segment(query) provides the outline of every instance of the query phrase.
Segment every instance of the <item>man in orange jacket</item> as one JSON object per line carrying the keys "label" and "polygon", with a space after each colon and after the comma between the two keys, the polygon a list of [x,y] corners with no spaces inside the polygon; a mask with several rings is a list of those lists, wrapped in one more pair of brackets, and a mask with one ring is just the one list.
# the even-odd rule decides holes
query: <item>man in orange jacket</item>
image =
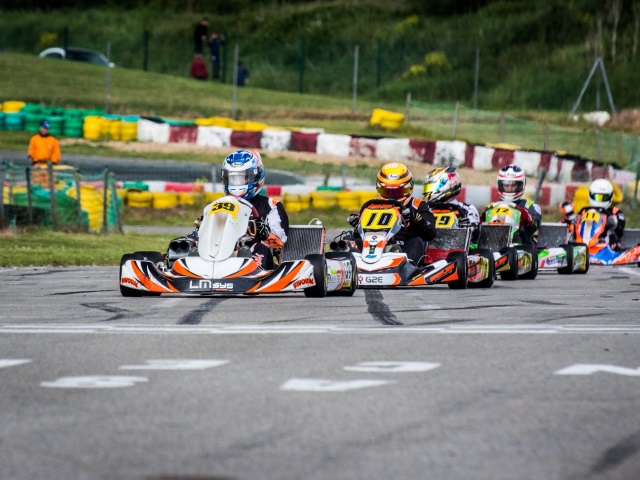
{"label": "man in orange jacket", "polygon": [[51,161],[54,166],[59,163],[61,158],[59,140],[49,133],[49,122],[43,120],[40,125],[39,133],[33,135],[29,143],[28,156],[34,166],[46,166],[47,161]]}

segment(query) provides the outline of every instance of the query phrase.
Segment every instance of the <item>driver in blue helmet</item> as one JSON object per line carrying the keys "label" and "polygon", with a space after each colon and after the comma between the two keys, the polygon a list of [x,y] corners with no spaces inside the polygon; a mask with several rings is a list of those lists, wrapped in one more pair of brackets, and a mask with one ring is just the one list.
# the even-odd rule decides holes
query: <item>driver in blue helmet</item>
{"label": "driver in blue helmet", "polygon": [[225,194],[241,198],[252,204],[258,213],[258,218],[254,220],[256,224],[255,241],[251,248],[254,260],[265,269],[274,269],[274,255],[283,247],[287,240],[289,232],[289,219],[282,203],[260,194],[264,184],[265,172],[264,166],[260,155],[257,151],[247,149],[234,152],[227,156],[222,165],[221,179]]}

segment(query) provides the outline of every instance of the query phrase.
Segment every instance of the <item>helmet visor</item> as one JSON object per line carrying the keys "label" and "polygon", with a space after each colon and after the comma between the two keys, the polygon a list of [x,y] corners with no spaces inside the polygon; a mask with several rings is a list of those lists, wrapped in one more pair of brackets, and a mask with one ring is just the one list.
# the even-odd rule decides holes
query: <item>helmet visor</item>
{"label": "helmet visor", "polygon": [[405,185],[399,186],[388,186],[380,185],[377,190],[380,196],[387,199],[403,199],[411,194],[411,189]]}
{"label": "helmet visor", "polygon": [[248,185],[254,182],[256,176],[253,170],[232,171],[222,170],[222,180],[223,184],[230,186],[239,186]]}
{"label": "helmet visor", "polygon": [[520,181],[498,181],[498,190],[503,193],[515,193],[524,190],[524,182]]}
{"label": "helmet visor", "polygon": [[603,193],[590,193],[589,195],[592,201],[603,203],[606,202],[610,202],[612,199],[613,194]]}

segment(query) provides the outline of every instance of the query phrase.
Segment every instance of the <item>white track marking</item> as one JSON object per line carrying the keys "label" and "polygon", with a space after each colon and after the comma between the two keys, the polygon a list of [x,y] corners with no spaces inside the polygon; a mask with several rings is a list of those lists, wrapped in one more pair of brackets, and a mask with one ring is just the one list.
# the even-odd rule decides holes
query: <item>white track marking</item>
{"label": "white track marking", "polygon": [[358,389],[381,386],[396,382],[383,380],[371,380],[365,379],[345,381],[337,381],[322,379],[309,379],[293,378],[284,383],[279,389],[289,391],[304,391],[327,392],[341,392]]}
{"label": "white track marking", "polygon": [[50,388],[72,388],[93,389],[116,388],[120,388],[133,386],[137,383],[146,382],[149,380],[145,377],[129,376],[88,376],[62,377],[50,382],[42,382],[40,386]]}
{"label": "white track marking", "polygon": [[640,334],[640,324],[622,325],[546,325],[534,324],[508,325],[440,325],[434,326],[422,325],[418,326],[402,325],[372,325],[368,326],[324,325],[320,324],[292,326],[272,325],[178,325],[172,324],[162,325],[124,324],[115,325],[93,324],[88,325],[66,324],[0,324],[0,334],[18,333],[23,334],[135,334],[202,335],[207,334],[218,335],[294,334],[455,334],[524,335],[551,334]]}
{"label": "white track marking", "polygon": [[122,370],[202,370],[220,366],[229,363],[229,360],[200,360],[178,359],[161,359],[157,360],[147,360],[145,365],[123,365],[118,368]]}
{"label": "white track marking", "polygon": [[24,364],[31,362],[31,360],[29,359],[0,359],[0,368],[4,368],[21,365]]}
{"label": "white track marking", "polygon": [[626,273],[636,276],[640,276],[640,268],[634,267],[621,267],[620,270],[625,272]]}
{"label": "white track marking", "polygon": [[636,368],[630,368],[613,365],[597,364],[576,364],[554,372],[555,375],[591,375],[599,372],[610,373],[627,376],[640,376],[640,367]]}
{"label": "white track marking", "polygon": [[423,372],[435,369],[442,365],[439,363],[391,361],[370,361],[368,362],[361,362],[354,366],[345,366],[344,370],[348,371],[365,372],[392,373]]}

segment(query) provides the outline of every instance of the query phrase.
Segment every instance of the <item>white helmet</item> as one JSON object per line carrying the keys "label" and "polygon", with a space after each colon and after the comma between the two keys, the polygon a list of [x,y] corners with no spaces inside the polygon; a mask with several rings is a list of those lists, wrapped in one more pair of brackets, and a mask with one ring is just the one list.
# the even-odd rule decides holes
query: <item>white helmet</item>
{"label": "white helmet", "polygon": [[605,179],[597,179],[592,182],[589,188],[589,204],[593,207],[607,208],[611,206],[614,191],[612,183]]}
{"label": "white helmet", "polygon": [[498,195],[501,200],[507,202],[517,202],[523,195],[526,183],[526,177],[524,172],[518,165],[509,165],[500,169],[497,177]]}

